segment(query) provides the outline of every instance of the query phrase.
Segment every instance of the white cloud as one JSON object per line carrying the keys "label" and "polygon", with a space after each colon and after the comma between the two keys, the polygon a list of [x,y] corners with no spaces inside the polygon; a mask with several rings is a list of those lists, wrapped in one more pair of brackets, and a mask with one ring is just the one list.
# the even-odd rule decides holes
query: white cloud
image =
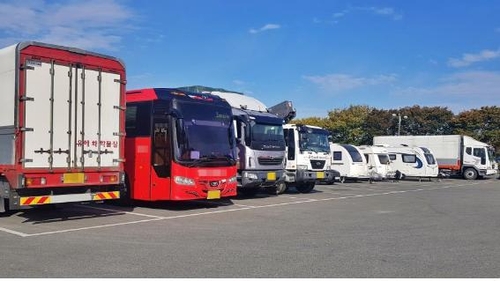
{"label": "white cloud", "polygon": [[336,93],[357,88],[368,86],[378,85],[385,84],[389,84],[397,80],[396,74],[384,75],[380,75],[372,77],[355,77],[350,75],[344,74],[329,74],[322,76],[303,76],[303,78],[317,85],[322,89],[327,92]]}
{"label": "white cloud", "polygon": [[370,7],[369,10],[373,11],[375,14],[383,16],[387,16],[391,17],[395,20],[401,20],[403,16],[402,15],[402,14],[395,11],[394,8],[388,7],[380,8],[374,7]]}
{"label": "white cloud", "polygon": [[25,40],[32,40],[77,47],[85,49],[116,49],[121,40],[121,33],[127,29],[126,22],[135,17],[131,10],[117,1],[112,0],[67,1],[58,2],[41,0],[39,1],[12,1],[0,3],[0,31],[6,35],[0,41],[2,45],[11,44]]}
{"label": "white cloud", "polygon": [[455,112],[474,108],[478,108],[485,105],[494,104],[500,95],[500,72],[476,71],[470,71],[453,74],[441,79],[437,85],[433,87],[423,88],[411,87],[395,91],[394,94],[411,98],[418,97],[424,100],[438,104],[442,104],[453,105],[449,108]]}
{"label": "white cloud", "polygon": [[338,19],[344,17],[348,14],[351,13],[353,14],[357,12],[367,12],[376,15],[380,16],[389,17],[393,19],[394,20],[400,20],[403,18],[403,14],[395,9],[391,7],[375,7],[359,6],[357,7],[350,7],[341,11],[342,12],[336,12],[331,16],[335,19]]}
{"label": "white cloud", "polygon": [[234,84],[240,86],[245,84],[245,82],[241,80],[236,79],[231,82]]}
{"label": "white cloud", "polygon": [[267,24],[262,27],[258,29],[253,29],[253,28],[248,31],[253,34],[254,34],[269,30],[277,29],[281,28],[281,26],[277,24]]}
{"label": "white cloud", "polygon": [[500,49],[499,49],[495,51],[489,50],[484,50],[478,53],[474,54],[466,53],[461,56],[463,57],[459,59],[455,58],[451,58],[447,61],[449,66],[458,68],[459,67],[463,67],[468,66],[474,63],[491,60],[500,57]]}

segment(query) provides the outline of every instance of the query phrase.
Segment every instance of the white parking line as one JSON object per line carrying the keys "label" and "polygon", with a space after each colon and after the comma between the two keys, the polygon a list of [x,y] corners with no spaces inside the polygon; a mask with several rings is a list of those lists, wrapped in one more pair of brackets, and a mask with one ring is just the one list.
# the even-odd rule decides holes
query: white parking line
{"label": "white parking line", "polygon": [[[52,231],[29,234],[11,230],[4,228],[0,228],[0,230],[9,233],[23,237],[29,237],[46,235],[63,233],[102,228],[127,225],[148,222],[166,220],[185,218],[207,215],[226,213],[248,210],[266,208],[277,207],[308,203],[358,198],[370,197],[388,195],[399,194],[411,192],[440,190],[459,187],[465,187],[480,184],[480,182],[474,182],[476,183],[471,183],[459,185],[454,185],[431,188],[422,188],[409,190],[391,191],[379,193],[374,193],[354,195],[347,195],[340,197],[336,197],[317,199],[306,198],[306,200],[279,203],[257,206],[248,206],[236,209],[222,210],[204,212],[182,215],[164,217],[137,213],[117,211],[116,213],[123,213],[151,217],[151,219],[140,220],[136,221],[110,224],[62,230],[56,231]],[[111,209],[87,206],[89,208],[102,209],[113,212],[115,210]],[[297,197],[293,197],[293,199],[298,199]]]}

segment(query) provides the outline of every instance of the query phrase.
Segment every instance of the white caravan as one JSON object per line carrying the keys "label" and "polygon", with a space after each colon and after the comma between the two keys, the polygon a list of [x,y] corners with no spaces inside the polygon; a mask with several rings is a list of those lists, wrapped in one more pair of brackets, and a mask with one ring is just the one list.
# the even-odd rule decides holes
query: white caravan
{"label": "white caravan", "polygon": [[460,175],[469,180],[473,180],[479,177],[489,176],[494,177],[497,173],[498,165],[494,158],[494,147],[464,135],[427,135],[425,136],[376,136],[372,139],[374,144],[382,144],[397,145],[402,144],[427,147],[433,151],[439,166],[440,171],[445,174]]}
{"label": "white caravan", "polygon": [[361,151],[357,147],[353,145],[347,144],[342,144],[330,143],[332,169],[338,171],[340,174],[340,182],[343,182],[347,179],[355,180],[362,179],[369,179],[368,168],[367,162]]}
{"label": "white caravan", "polygon": [[392,167],[387,148],[380,146],[370,146],[365,145],[361,146],[358,146],[358,148],[364,155],[367,162],[368,168],[368,172],[370,179],[375,180],[384,180],[390,178],[394,178],[395,174],[395,170]]}
{"label": "white caravan", "polygon": [[386,146],[393,169],[396,170],[396,177],[400,179],[405,178],[434,178],[438,177],[439,171],[437,163],[433,154],[428,148],[423,147],[400,145],[402,146]]}

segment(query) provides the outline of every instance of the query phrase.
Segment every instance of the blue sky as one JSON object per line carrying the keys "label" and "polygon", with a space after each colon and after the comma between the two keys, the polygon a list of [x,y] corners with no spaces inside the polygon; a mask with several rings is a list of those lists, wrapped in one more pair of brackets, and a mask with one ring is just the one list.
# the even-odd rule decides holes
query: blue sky
{"label": "blue sky", "polygon": [[255,97],[270,106],[285,100],[293,101],[300,118],[313,116],[326,117],[329,110],[356,105],[366,105],[382,109],[394,109],[414,105],[447,107],[455,113],[483,106],[500,106],[500,0],[456,1],[441,0],[395,1],[294,0],[150,0],[145,1],[125,0],[52,1],[46,0],[0,0],[0,46],[4,47],[21,41],[30,40],[82,48],[118,57],[126,63],[129,89],[148,87],[172,87],[194,85],[204,85],[242,92]]}

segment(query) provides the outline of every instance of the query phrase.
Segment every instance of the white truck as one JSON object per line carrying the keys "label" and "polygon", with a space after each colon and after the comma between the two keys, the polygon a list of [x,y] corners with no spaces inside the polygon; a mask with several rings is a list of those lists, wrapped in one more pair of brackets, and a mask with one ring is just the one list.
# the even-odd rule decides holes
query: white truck
{"label": "white truck", "polygon": [[473,180],[479,177],[493,177],[497,174],[498,166],[494,159],[494,148],[487,144],[476,140],[471,137],[463,135],[428,135],[426,136],[376,136],[372,139],[374,144],[385,144],[396,145],[405,144],[411,146],[421,146],[426,147],[432,150],[438,163],[440,172],[452,175],[461,175],[464,179]]}
{"label": "white truck", "polygon": [[0,211],[22,209],[39,205],[112,199],[118,199],[123,188],[124,180],[125,69],[123,63],[117,58],[90,52],[84,50],[36,42],[23,42],[0,49],[0,103],[2,107],[0,111]]}
{"label": "white truck", "polygon": [[292,186],[296,188],[299,193],[307,193],[313,190],[316,182],[317,181],[331,182],[338,172],[331,170],[330,151],[329,137],[330,133],[326,130],[320,127],[308,125],[296,124],[284,124],[284,131],[285,139],[287,150],[287,156],[285,175],[285,180],[287,187]]}

